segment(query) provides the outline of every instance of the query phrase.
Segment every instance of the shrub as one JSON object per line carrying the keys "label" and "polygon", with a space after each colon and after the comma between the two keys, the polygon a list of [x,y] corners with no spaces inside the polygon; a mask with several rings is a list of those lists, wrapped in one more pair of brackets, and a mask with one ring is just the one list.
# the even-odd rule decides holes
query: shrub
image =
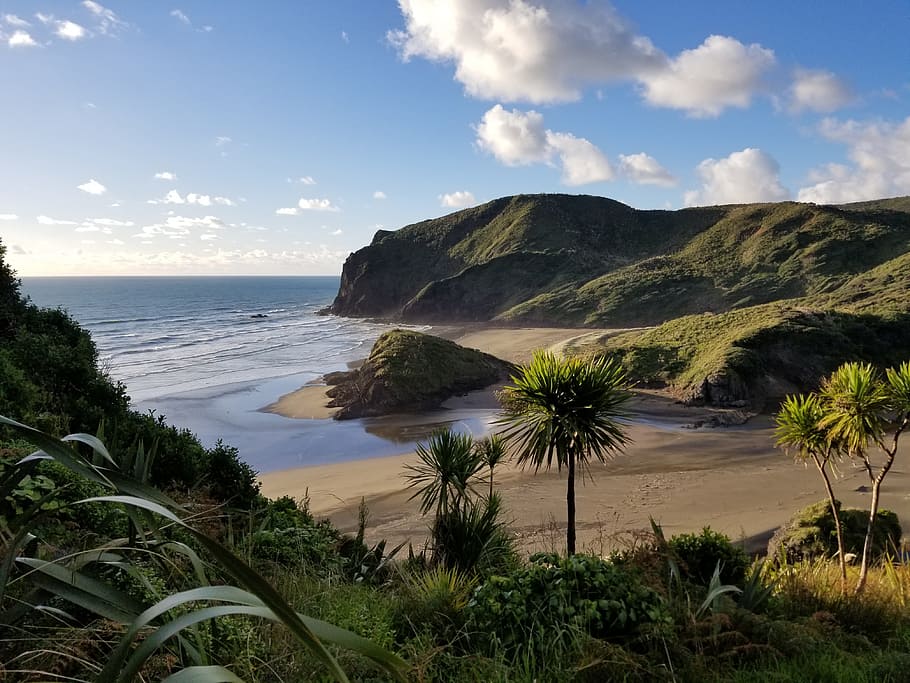
{"label": "shrub", "polygon": [[669,541],[669,547],[680,563],[680,569],[683,577],[701,585],[708,585],[717,566],[720,565],[720,578],[722,583],[740,585],[744,582],[746,570],[750,563],[749,558],[743,549],[733,544],[727,536],[705,526],[699,534],[682,534],[672,537]]}
{"label": "shrub", "polygon": [[[820,501],[800,510],[783,526],[777,530],[768,545],[768,556],[777,559],[784,557],[789,562],[805,559],[836,556],[837,550],[834,521],[828,501]],[[872,558],[880,558],[893,550],[900,541],[902,530],[896,514],[886,510],[880,510],[877,514],[873,532]],[[861,554],[868,521],[868,511],[856,509],[842,509],[837,502],[843,531],[845,552]]]}
{"label": "shrub", "polygon": [[507,575],[490,577],[475,593],[468,606],[469,626],[472,631],[483,635],[511,652],[518,652],[525,643],[535,643],[531,647],[552,647],[555,641],[568,648],[578,631],[585,631],[596,637],[632,635],[642,624],[667,621],[668,617],[662,598],[653,590],[643,585],[636,574],[621,566],[615,565],[596,557],[578,554],[564,558],[551,554],[532,555],[530,564]]}
{"label": "shrub", "polygon": [[274,530],[264,530],[253,533],[248,542],[251,559],[272,561],[283,566],[313,566],[324,570],[338,568],[340,558],[336,552],[341,535],[326,520],[315,524]]}
{"label": "shrub", "polygon": [[450,568],[466,572],[474,572],[484,575],[506,571],[518,565],[514,542],[501,518],[501,499],[495,493],[492,497],[469,501],[437,516],[433,524],[434,561]]}

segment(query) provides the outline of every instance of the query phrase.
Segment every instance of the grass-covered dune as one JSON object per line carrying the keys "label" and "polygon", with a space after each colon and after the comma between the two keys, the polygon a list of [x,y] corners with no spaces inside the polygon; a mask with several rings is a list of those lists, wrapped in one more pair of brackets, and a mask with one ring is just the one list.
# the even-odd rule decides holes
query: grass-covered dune
{"label": "grass-covered dune", "polygon": [[884,365],[896,363],[910,355],[910,315],[903,313],[883,315],[805,307],[798,301],[776,302],[718,314],[704,314],[681,317],[647,330],[630,332],[608,338],[582,350],[588,354],[605,353],[619,354],[634,380],[647,385],[668,386],[686,402],[760,407],[768,400],[815,387],[819,379],[847,360],[862,360]]}
{"label": "grass-covered dune", "polygon": [[333,373],[325,378],[332,386],[327,392],[332,401],[330,406],[342,408],[335,414],[336,419],[342,419],[434,408],[451,396],[488,386],[503,378],[511,367],[508,363],[476,350],[462,347],[452,341],[414,331],[397,329],[385,333],[377,339],[367,360],[358,368],[349,372]]}

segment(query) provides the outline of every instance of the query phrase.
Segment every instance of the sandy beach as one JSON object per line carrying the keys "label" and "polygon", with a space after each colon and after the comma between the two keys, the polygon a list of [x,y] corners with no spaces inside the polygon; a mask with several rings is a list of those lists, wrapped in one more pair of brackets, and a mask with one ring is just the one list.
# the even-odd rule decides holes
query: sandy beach
{"label": "sandy beach", "polygon": [[[771,533],[801,507],[825,497],[817,471],[794,463],[791,457],[774,447],[772,419],[760,415],[739,426],[690,428],[716,411],[685,407],[664,396],[641,393],[634,399],[629,430],[634,442],[624,454],[605,464],[593,466],[590,479],[576,489],[579,547],[600,553],[627,542],[629,532],[649,528],[649,516],[660,522],[668,534],[699,530],[708,525],[756,549],[763,547]],[[418,548],[426,539],[428,519],[421,518],[402,477],[404,465],[414,459],[413,453],[375,459],[365,452],[362,460],[261,474],[262,492],[268,496],[308,497],[311,512],[328,517],[343,531],[355,530],[361,497],[370,509],[368,539],[386,538],[392,545],[408,540]],[[565,507],[565,473],[524,471],[512,464],[496,471],[495,482],[504,499],[511,528],[525,550],[558,548],[564,541]],[[516,362],[526,361],[535,348],[551,348],[577,341],[577,337],[604,331],[553,329],[475,329],[447,334],[458,342]],[[282,398],[268,409],[290,417],[327,418],[325,387],[307,386]],[[908,455],[906,447],[883,487],[882,507],[896,511],[903,521],[910,520],[910,475],[904,463]],[[867,507],[869,494],[861,488],[869,482],[865,473],[845,462],[834,488],[845,506]],[[492,389],[452,399],[449,407],[497,407]]]}

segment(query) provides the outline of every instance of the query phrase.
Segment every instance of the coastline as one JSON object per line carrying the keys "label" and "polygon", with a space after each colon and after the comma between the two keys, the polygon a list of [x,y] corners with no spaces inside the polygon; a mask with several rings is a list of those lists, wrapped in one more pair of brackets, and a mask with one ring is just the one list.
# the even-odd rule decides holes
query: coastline
{"label": "coastline", "polygon": [[[637,392],[631,408],[629,429],[634,441],[624,454],[603,465],[591,466],[591,480],[576,487],[579,547],[601,554],[623,544],[623,533],[650,528],[650,517],[662,524],[667,534],[696,531],[707,525],[745,543],[751,550],[762,550],[772,532],[800,508],[825,497],[814,471],[793,463],[792,459],[774,446],[773,423],[769,416],[758,416],[739,426],[693,428],[693,424],[710,423],[717,410],[686,407],[656,392]],[[428,520],[421,517],[405,486],[402,468],[416,457],[412,451],[378,457],[363,452],[348,462],[292,468],[260,474],[263,494],[270,497],[289,495],[298,499],[308,498],[310,510],[348,532],[356,531],[359,503],[363,499],[371,512],[366,535],[371,540],[387,539],[393,545],[408,541],[418,548],[426,541]],[[506,516],[524,551],[547,550],[564,542],[565,504],[565,478],[558,471],[534,473],[509,464],[496,471],[495,481],[506,506]],[[537,328],[446,328],[445,337],[514,362],[525,362],[537,347],[553,348],[605,330]],[[400,417],[400,427],[463,409],[494,412],[498,408],[493,387],[448,400],[441,411]],[[310,384],[281,398],[268,408],[274,409],[284,400],[284,415],[293,407],[301,414],[316,414],[327,387]],[[866,474],[845,464],[836,488],[845,506],[866,507],[868,494],[861,490]],[[910,520],[910,497],[900,493],[910,489],[910,473],[894,470],[884,493],[885,506]]]}

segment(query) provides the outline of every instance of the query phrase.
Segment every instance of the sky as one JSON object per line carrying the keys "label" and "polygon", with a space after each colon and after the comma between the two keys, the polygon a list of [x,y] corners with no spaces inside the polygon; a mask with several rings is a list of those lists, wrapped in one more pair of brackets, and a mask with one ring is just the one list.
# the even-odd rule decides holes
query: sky
{"label": "sky", "polygon": [[644,209],[780,200],[838,203],[910,194],[910,4],[903,0],[800,2],[613,0],[272,0],[253,3],[224,0],[0,0],[0,240],[19,275],[338,275],[348,254],[369,243],[377,229],[389,230],[512,194],[547,192],[601,195]]}

